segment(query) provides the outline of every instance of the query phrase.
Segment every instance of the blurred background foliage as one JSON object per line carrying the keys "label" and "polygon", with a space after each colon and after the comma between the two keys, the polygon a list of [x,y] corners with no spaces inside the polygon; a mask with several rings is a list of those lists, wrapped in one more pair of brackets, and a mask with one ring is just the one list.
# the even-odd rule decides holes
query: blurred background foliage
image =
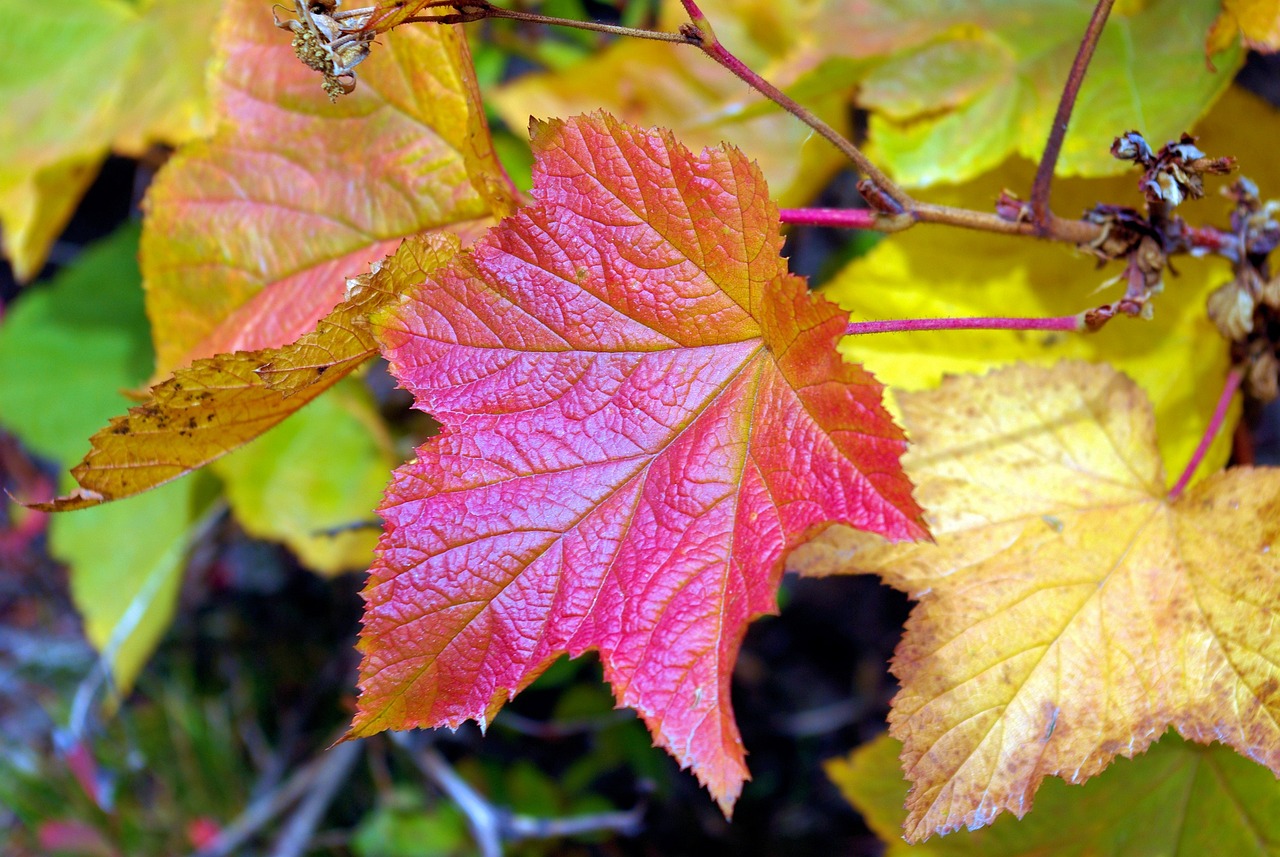
{"label": "blurred background foliage", "polygon": [[[381,736],[324,753],[343,732],[352,706],[361,584],[378,533],[373,514],[390,469],[434,428],[376,364],[216,466],[129,500],[54,518],[27,510],[12,498],[41,499],[71,488],[67,471],[86,451],[88,437],[131,404],[153,371],[153,353],[137,259],[142,197],[172,148],[211,131],[206,78],[218,0],[64,0],[43,6],[0,0],[0,18],[23,22],[24,50],[0,49],[0,110],[45,118],[0,134],[0,214],[9,266],[0,282],[0,479],[8,494],[0,508],[0,853],[15,855],[325,854],[384,857],[481,854],[460,781],[507,825],[509,854],[876,854],[883,846],[822,773],[820,764],[879,733],[893,689],[885,668],[908,608],[904,598],[868,579],[786,580],[782,615],[753,624],[736,670],[734,702],[754,773],[730,827],[688,774],[679,772],[630,712],[618,711],[593,659],[558,663],[496,718],[484,740],[473,726],[398,743]],[[673,126],[691,147],[741,138],[761,162],[783,204],[855,205],[853,177],[790,116],[743,102],[744,89],[692,51],[492,20],[468,31],[497,149],[515,183],[527,191],[531,161],[523,117],[606,107],[635,122]],[[870,68],[790,29],[814,4],[742,3],[716,26],[748,59],[841,128],[865,132],[870,115],[852,103],[852,84]],[[793,267],[823,283],[876,246],[875,237],[799,228],[787,239]],[[671,25],[672,5],[650,0],[545,0],[541,14],[642,26]],[[885,130],[885,157],[900,146],[909,175],[919,146]],[[900,106],[884,114],[921,134],[929,123]],[[559,836],[574,818],[597,821],[597,830]],[[1268,67],[1256,63],[1245,73],[1269,87]],[[929,145],[946,146],[948,129],[939,126]],[[876,97],[894,104],[883,74]],[[1016,140],[982,162],[1001,163]],[[1218,60],[1234,69],[1239,51]]]}

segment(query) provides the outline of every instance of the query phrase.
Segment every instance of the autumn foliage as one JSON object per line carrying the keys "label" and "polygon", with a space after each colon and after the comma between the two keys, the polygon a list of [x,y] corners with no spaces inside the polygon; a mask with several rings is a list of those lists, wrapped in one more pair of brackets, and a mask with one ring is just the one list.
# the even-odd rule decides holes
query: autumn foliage
{"label": "autumn foliage", "polygon": [[[1246,46],[1276,47],[1275,3],[1157,0],[1112,12],[1063,145],[1053,209],[1089,240],[1068,242],[1022,204],[1054,114],[1096,4],[1082,1],[924,3],[703,4],[715,34],[689,23],[689,4],[665,3],[658,20],[670,43],[621,39],[573,70],[528,77],[483,93],[460,21],[515,14],[478,4],[383,3],[346,18],[336,3],[299,4],[293,28],[276,26],[265,0],[229,0],[217,18],[210,108],[178,121],[168,96],[87,123],[84,134],[43,146],[34,176],[0,173],[5,249],[21,276],[37,270],[95,158],[158,140],[181,144],[148,191],[139,257],[157,362],[149,379],[133,371],[134,402],[112,397],[66,492],[34,508],[65,512],[134,497],[212,463],[235,513],[248,520],[272,504],[257,493],[261,471],[292,459],[263,445],[325,406],[346,415],[365,483],[386,471],[392,447],[353,380],[376,355],[440,428],[393,470],[378,505],[382,535],[323,549],[314,534],[337,521],[260,525],[325,571],[367,566],[358,702],[347,737],[490,720],[560,657],[597,652],[617,704],[637,710],[656,744],[693,772],[728,817],[750,773],[730,698],[734,665],[750,621],[775,611],[781,575],[873,574],[916,601],[891,667],[900,685],[884,738],[831,765],[832,776],[892,847],[978,827],[1048,804],[1067,812],[1201,765],[1248,783],[1249,800],[1278,802],[1280,771],[1280,644],[1270,631],[1280,600],[1280,472],[1227,464],[1239,385],[1254,403],[1275,387],[1280,290],[1265,260],[1280,238],[1268,197],[1280,177],[1259,139],[1280,130],[1271,108],[1227,87]],[[814,109],[800,118],[842,134],[851,102],[868,117],[865,154],[922,201],[869,193],[859,224],[892,233],[815,290],[787,267],[779,202],[805,204],[842,164],[840,153],[712,60],[719,44]],[[1113,138],[1137,125],[1157,145],[1195,127],[1205,153],[1143,164],[1151,177],[1230,188],[1230,200],[1174,210],[1178,200],[1140,195],[1131,165],[1110,155]],[[180,566],[171,565],[145,639],[118,639],[119,604],[91,635],[98,646],[130,653],[111,667],[127,690],[170,613]],[[937,853],[1052,853],[1052,828],[1033,814],[1020,826],[925,843]],[[853,320],[979,317],[992,329],[846,338]],[[507,174],[489,126],[486,103],[531,138],[530,184]],[[1118,317],[1092,336],[1060,326],[1010,332],[1002,319],[1073,316],[1101,304]],[[97,84],[128,88],[173,3],[155,0],[137,14],[139,67]],[[1105,853],[1129,816],[1104,817],[1080,853]],[[166,486],[188,522],[199,515],[187,481]],[[338,44],[309,68],[296,60],[319,39]],[[328,517],[375,511],[367,490]],[[1230,184],[1228,155],[1259,185]],[[1047,777],[1091,785],[1080,800]],[[1078,259],[1032,234],[1077,245]]]}

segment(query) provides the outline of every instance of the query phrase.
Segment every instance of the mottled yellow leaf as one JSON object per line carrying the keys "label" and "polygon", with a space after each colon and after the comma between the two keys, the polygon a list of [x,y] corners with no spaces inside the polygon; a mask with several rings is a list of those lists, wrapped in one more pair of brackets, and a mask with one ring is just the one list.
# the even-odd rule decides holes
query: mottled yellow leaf
{"label": "mottled yellow leaf", "polygon": [[396,254],[371,275],[351,281],[348,296],[312,332],[281,348],[240,351],[198,360],[149,390],[147,401],[114,420],[91,439],[92,450],[72,472],[81,487],[79,491],[37,507],[63,512],[129,496],[169,481],[214,460],[266,432],[339,381],[378,350],[367,324],[369,313],[392,302],[458,251],[458,238],[444,233],[406,240]]}
{"label": "mottled yellow leaf", "polygon": [[983,376],[952,376],[934,391],[900,395],[912,447],[904,461],[937,543],[897,545],[835,527],[791,556],[789,566],[806,574],[874,573],[917,600],[892,666],[902,685],[890,713],[891,734],[903,741],[903,767],[912,784],[905,830],[908,841],[989,823],[1006,810],[1022,816],[1046,775],[1080,783],[1101,772],[1117,757],[1138,754],[1171,727],[1196,742],[1219,741],[1280,772],[1280,638],[1270,632],[1280,601],[1280,556],[1273,552],[1280,529],[1280,470],[1240,468],[1212,475],[1175,500],[1167,498],[1152,409],[1138,385],[1106,366],[1067,361],[1055,367],[1014,366]]}

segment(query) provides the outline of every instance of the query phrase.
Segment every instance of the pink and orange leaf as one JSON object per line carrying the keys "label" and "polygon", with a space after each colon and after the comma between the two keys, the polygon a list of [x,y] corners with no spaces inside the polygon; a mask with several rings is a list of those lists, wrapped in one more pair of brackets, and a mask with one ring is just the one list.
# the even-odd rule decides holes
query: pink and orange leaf
{"label": "pink and orange leaf", "polygon": [[898,540],[927,535],[899,463],[904,438],[882,406],[880,383],[834,351],[846,316],[785,269],[775,205],[756,166],[731,146],[690,154],[666,131],[640,131],[603,114],[534,124],[534,205],[521,210],[433,275],[400,305],[375,317],[375,329],[397,378],[445,428],[395,473],[380,511],[387,524],[366,590],[359,706],[350,734],[487,721],[559,656],[597,650],[619,704],[638,709],[657,742],[695,773],[728,814],[748,773],[729,695],[731,671],[749,621],[774,610],[783,555],[814,531],[836,520]]}

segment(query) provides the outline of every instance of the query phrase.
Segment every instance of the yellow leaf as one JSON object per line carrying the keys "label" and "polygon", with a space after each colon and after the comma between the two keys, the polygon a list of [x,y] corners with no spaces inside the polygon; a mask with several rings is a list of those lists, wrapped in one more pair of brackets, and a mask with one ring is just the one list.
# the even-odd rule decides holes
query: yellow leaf
{"label": "yellow leaf", "polygon": [[1052,369],[1019,365],[981,376],[951,376],[936,390],[899,396],[913,445],[904,461],[937,543],[892,545],[845,528],[833,528],[791,556],[789,566],[806,574],[875,573],[918,601],[892,665],[902,685],[890,715],[891,733],[904,742],[903,765],[912,784],[905,831],[908,840],[989,823],[1003,811],[1024,814],[1046,775],[1080,783],[1103,770],[1115,757],[1139,754],[1171,726],[1193,742],[1219,741],[1280,772],[1280,639],[1269,631],[1280,602],[1280,558],[1272,550],[1280,530],[1280,470],[1243,468],[1215,474],[1172,501],[1166,495],[1152,409],[1137,384],[1106,366],[1067,361]]}
{"label": "yellow leaf", "polygon": [[4,250],[20,280],[37,275],[56,239],[110,150],[139,155],[155,142],[182,143],[209,130],[204,72],[213,52],[211,35],[222,5],[211,0],[143,0],[134,4],[110,0],[64,0],[45,4],[0,0],[0,19],[6,22],[6,45],[0,53],[0,103],[4,103],[5,131],[0,133],[0,221],[4,234]]}
{"label": "yellow leaf", "polygon": [[[506,123],[519,133],[526,130],[531,117],[544,119],[603,109],[639,127],[658,126],[671,129],[684,144],[695,150],[730,141],[758,162],[779,205],[801,205],[811,198],[845,162],[838,152],[792,116],[778,109],[760,109],[770,103],[733,75],[690,47],[634,39],[619,41],[599,55],[561,71],[524,77],[496,92],[491,99]],[[700,4],[722,42],[772,82],[784,87],[812,68],[818,58],[811,52],[813,4],[798,2],[735,2],[713,0]],[[836,87],[805,104],[838,128],[849,130],[844,95]],[[677,0],[669,0],[663,5],[662,28],[672,30],[689,19]]]}
{"label": "yellow leaf", "polygon": [[[913,390],[934,386],[946,373],[976,372],[1018,360],[1049,364],[1068,357],[1104,361],[1134,377],[1155,404],[1161,453],[1176,468],[1188,461],[1214,408],[1228,365],[1227,346],[1205,314],[1206,295],[1233,276],[1223,259],[1179,257],[1174,262],[1178,274],[1165,273],[1165,292],[1155,299],[1152,321],[1118,318],[1096,335],[995,331],[952,331],[866,335],[845,339],[841,349],[893,388]],[[826,294],[851,311],[854,321],[952,316],[1054,316],[1072,314],[1116,299],[1124,286],[1103,287],[1121,271],[1118,264],[1099,270],[1091,257],[1051,244],[925,224],[884,239],[872,252],[850,264],[826,286]],[[1280,195],[1280,166],[1270,150],[1280,131],[1280,113],[1257,97],[1233,88],[1196,129],[1203,151],[1238,157],[1242,173],[1258,182],[1264,200]],[[1130,176],[1106,179],[1058,179],[1053,188],[1053,210],[1064,216],[1076,216],[1099,202],[1140,206],[1136,171]],[[932,201],[988,210],[1002,189],[1028,190],[1034,170],[1030,163],[1014,160],[999,171],[963,185],[922,194]],[[1182,208],[1191,223],[1224,223],[1227,207],[1211,190],[1208,199]],[[1230,425],[1215,444],[1203,471],[1210,472],[1224,465],[1230,450]]]}
{"label": "yellow leaf", "polygon": [[1229,47],[1242,35],[1246,44],[1254,50],[1270,53],[1280,50],[1280,5],[1274,0],[1223,0],[1221,13],[1212,25],[1206,40],[1206,54],[1210,56]]}

